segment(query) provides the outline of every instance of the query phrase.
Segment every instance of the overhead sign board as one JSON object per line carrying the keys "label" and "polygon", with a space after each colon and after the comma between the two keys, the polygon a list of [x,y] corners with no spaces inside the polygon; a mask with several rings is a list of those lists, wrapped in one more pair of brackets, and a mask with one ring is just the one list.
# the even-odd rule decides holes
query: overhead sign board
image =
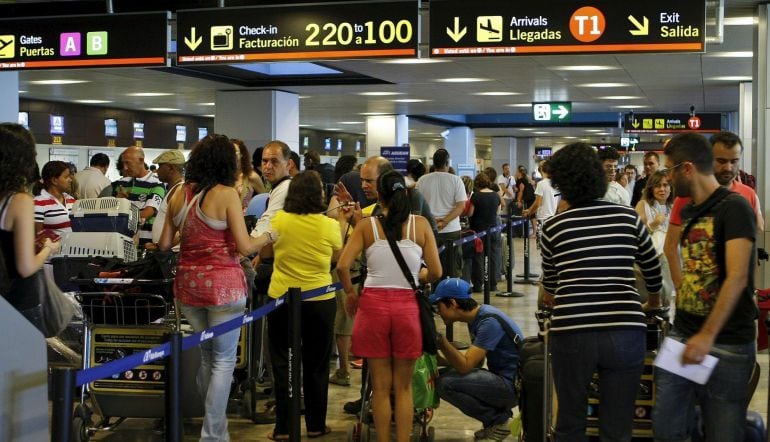
{"label": "overhead sign board", "polygon": [[323,3],[307,5],[274,6],[177,11],[177,65],[232,63],[255,61],[280,61],[289,60],[400,57],[416,57],[418,40],[418,1],[338,3]]}
{"label": "overhead sign board", "polygon": [[627,133],[669,133],[692,132],[717,132],[721,131],[721,113],[700,113],[693,115],[686,113],[626,113],[624,116],[624,131]]}
{"label": "overhead sign board", "polygon": [[464,0],[430,1],[430,57],[594,53],[675,52],[703,52],[705,48],[705,0],[657,0],[633,2],[619,2],[615,0],[545,0],[534,2],[526,2],[503,0],[489,0],[482,2],[471,2]]}
{"label": "overhead sign board", "polygon": [[13,70],[145,66],[167,66],[167,50],[169,37],[168,12],[149,13],[93,15],[37,18],[17,18],[0,21],[0,70]]}
{"label": "overhead sign board", "polygon": [[398,171],[401,175],[406,175],[407,169],[407,165],[410,159],[410,146],[406,145],[404,146],[381,146],[380,151],[381,156],[389,160],[394,170]]}
{"label": "overhead sign board", "polygon": [[543,122],[551,122],[556,123],[565,122],[570,122],[572,113],[571,108],[571,102],[546,102],[538,103],[532,103],[532,113],[534,121]]}

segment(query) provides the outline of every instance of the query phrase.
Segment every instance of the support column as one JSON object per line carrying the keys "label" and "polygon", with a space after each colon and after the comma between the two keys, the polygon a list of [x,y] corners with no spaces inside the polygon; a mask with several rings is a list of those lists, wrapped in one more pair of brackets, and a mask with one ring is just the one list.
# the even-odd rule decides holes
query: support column
{"label": "support column", "polygon": [[535,142],[535,138],[517,138],[515,152],[516,150],[516,155],[512,162],[511,172],[513,175],[518,165],[524,165],[530,174],[534,169]]}
{"label": "support column", "polygon": [[445,149],[450,153],[450,164],[457,172],[459,165],[475,165],[475,134],[473,130],[468,127],[462,127],[450,128],[445,138]]}
{"label": "support column", "polygon": [[[752,119],[753,133],[757,144],[753,145],[744,139],[746,151],[750,145],[755,157],[756,169],[754,173],[758,178],[756,189],[760,200],[766,222],[763,234],[757,237],[757,247],[765,247],[769,240],[767,219],[768,215],[767,208],[770,201],[770,181],[766,180],[767,172],[767,165],[770,160],[770,135],[768,129],[770,122],[770,100],[767,82],[770,75],[770,57],[768,57],[768,49],[770,45],[770,33],[768,29],[768,19],[770,12],[768,5],[758,5],[758,20],[754,52],[755,58],[755,71],[753,75],[754,82],[753,93],[753,108],[755,112]],[[767,287],[770,282],[770,268],[767,263],[763,262],[759,269],[756,281],[759,288]]]}
{"label": "support column", "polygon": [[371,116],[366,118],[366,137],[367,157],[380,154],[380,148],[384,146],[403,146],[409,143],[408,133],[409,125],[408,117],[405,115],[386,115],[382,116]]}
{"label": "support column", "polygon": [[19,87],[18,72],[0,72],[0,122],[18,122],[19,102]]}
{"label": "support column", "polygon": [[735,130],[743,142],[744,146],[744,150],[742,156],[742,169],[750,173],[755,174],[756,166],[754,159],[754,148],[752,128],[753,114],[753,84],[750,82],[744,82],[739,84],[739,110],[737,113],[737,126]]}
{"label": "support column", "polygon": [[215,132],[243,140],[252,152],[272,140],[279,140],[288,144],[293,151],[299,152],[299,99],[297,94],[275,90],[253,91],[237,90],[239,91],[216,91]]}
{"label": "support column", "polygon": [[507,163],[515,168],[515,166],[517,139],[512,137],[492,137],[491,141],[492,147],[492,167],[495,168],[499,176],[502,172],[502,165]]}

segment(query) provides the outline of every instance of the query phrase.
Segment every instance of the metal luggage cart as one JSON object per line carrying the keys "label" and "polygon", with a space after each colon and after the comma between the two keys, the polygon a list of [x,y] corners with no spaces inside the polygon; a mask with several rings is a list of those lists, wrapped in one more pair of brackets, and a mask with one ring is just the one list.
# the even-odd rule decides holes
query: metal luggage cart
{"label": "metal luggage cart", "polygon": [[[77,285],[91,289],[97,286],[110,290],[82,292],[75,295],[83,310],[84,338],[82,367],[88,369],[139,352],[143,352],[165,342],[167,334],[179,326],[178,312],[161,294],[133,291],[172,284],[173,279],[153,280],[144,280],[121,278],[95,278],[91,279],[72,279]],[[113,430],[127,418],[164,418],[165,366],[164,361],[156,361],[83,385],[80,391],[80,401],[73,414],[73,441],[88,441],[96,432]],[[196,347],[182,354],[182,412],[185,417],[203,416],[203,402],[194,386],[194,379],[200,363],[200,350]],[[94,411],[101,417],[97,423],[93,423]]]}
{"label": "metal luggage cart", "polygon": [[[242,328],[237,349],[237,356],[234,374],[235,390],[230,396],[240,407],[240,413],[241,417],[252,420],[256,424],[259,420],[259,414],[257,410],[257,404],[258,400],[270,398],[270,394],[264,392],[273,385],[268,380],[266,341],[265,339],[267,328],[265,316],[245,324]],[[247,310],[254,310],[262,305],[267,294],[256,294],[248,301]]]}

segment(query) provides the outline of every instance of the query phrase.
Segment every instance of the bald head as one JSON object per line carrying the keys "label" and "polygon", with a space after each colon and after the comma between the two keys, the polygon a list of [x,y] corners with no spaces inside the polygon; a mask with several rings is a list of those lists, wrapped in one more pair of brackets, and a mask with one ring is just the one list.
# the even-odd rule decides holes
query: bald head
{"label": "bald head", "polygon": [[140,147],[132,146],[124,150],[121,157],[123,165],[123,175],[126,176],[136,178],[140,178],[146,175],[146,171],[144,166],[145,156],[143,151]]}
{"label": "bald head", "polygon": [[362,189],[369,200],[374,200],[378,198],[377,183],[379,176],[393,169],[389,160],[381,156],[368,157],[361,167],[360,176],[362,185]]}

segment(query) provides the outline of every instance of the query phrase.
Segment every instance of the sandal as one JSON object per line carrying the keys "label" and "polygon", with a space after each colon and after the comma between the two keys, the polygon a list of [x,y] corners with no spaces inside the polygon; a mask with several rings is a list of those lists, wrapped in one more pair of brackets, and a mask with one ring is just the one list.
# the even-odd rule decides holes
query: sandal
{"label": "sandal", "polygon": [[268,439],[274,441],[288,441],[289,439],[289,435],[287,434],[276,434],[274,430],[273,432],[269,433],[267,436]]}
{"label": "sandal", "polygon": [[325,426],[324,430],[323,431],[315,432],[308,432],[307,435],[308,438],[318,438],[328,434],[332,432],[332,430],[329,426]]}

